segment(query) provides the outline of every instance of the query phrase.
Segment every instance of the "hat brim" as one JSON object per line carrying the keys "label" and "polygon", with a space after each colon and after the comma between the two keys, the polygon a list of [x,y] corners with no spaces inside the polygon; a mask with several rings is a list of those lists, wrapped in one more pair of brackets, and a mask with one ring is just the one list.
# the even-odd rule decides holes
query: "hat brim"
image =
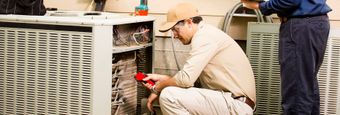
{"label": "hat brim", "polygon": [[159,31],[162,32],[166,32],[170,30],[173,26],[176,26],[174,25],[178,22],[168,22],[166,23],[162,26],[160,27]]}

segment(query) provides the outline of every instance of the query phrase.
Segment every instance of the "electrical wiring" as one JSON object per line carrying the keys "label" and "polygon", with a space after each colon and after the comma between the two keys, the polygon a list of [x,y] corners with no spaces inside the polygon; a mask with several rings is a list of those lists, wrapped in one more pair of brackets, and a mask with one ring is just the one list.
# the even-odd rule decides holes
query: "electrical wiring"
{"label": "electrical wiring", "polygon": [[130,46],[130,44],[128,44],[128,42],[122,40],[122,38],[118,30],[118,27],[116,26],[113,27],[113,32],[114,44],[117,45],[119,44],[116,42],[117,40],[121,42],[127,46]]}
{"label": "electrical wiring", "polygon": [[178,71],[180,70],[179,63],[176,55],[174,43],[174,35],[172,31],[170,31],[171,35],[172,47],[173,52],[174,56],[174,57]]}
{"label": "electrical wiring", "polygon": [[139,33],[133,33],[132,37],[136,44],[139,45],[139,44],[136,39],[135,36],[135,35]]}
{"label": "electrical wiring", "polygon": [[147,26],[143,25],[141,26],[139,26],[135,31],[131,31],[131,28],[130,31],[126,31],[122,32],[119,31],[118,26],[114,26],[113,31],[114,45],[118,46],[122,44],[125,44],[126,46],[130,46],[134,44],[139,45],[143,43],[149,42],[150,40],[148,36],[150,29],[147,29]]}
{"label": "electrical wiring", "polygon": [[[136,35],[140,35],[144,38],[148,36],[145,35],[145,33],[149,32],[149,29],[143,29],[143,31],[141,32],[133,33],[132,37],[137,45],[141,44],[137,41],[137,40],[135,36]],[[146,41],[142,40],[140,41],[144,42]],[[145,38],[147,39],[149,38]]]}

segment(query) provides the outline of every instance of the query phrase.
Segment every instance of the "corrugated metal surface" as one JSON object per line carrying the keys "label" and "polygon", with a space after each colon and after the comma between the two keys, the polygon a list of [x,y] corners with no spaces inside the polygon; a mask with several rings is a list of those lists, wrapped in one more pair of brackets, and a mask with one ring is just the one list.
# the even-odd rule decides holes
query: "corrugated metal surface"
{"label": "corrugated metal surface", "polygon": [[1,69],[0,70],[0,114],[89,114],[91,109],[91,84],[92,44],[92,33],[60,31],[53,31],[33,29],[27,29],[0,27],[0,65]]}
{"label": "corrugated metal surface", "polygon": [[323,63],[319,71],[318,78],[321,98],[320,99],[321,103],[320,104],[320,109],[321,109],[320,113],[326,115],[335,114],[340,115],[340,30],[331,30],[329,39],[327,45],[326,53],[325,54]]}
{"label": "corrugated metal surface", "polygon": [[137,108],[137,83],[135,79],[134,80],[134,76],[137,72],[136,56],[137,56],[136,52],[126,52],[121,54],[116,54],[113,56],[112,73],[113,71],[112,82],[112,109],[111,114],[116,115],[129,115],[136,114]]}
{"label": "corrugated metal surface", "polygon": [[267,115],[272,114],[279,114],[283,111],[281,110],[280,81],[280,69],[278,61],[278,32],[279,24],[249,23],[248,27],[247,50],[247,54],[252,66],[254,72],[256,84],[257,102],[257,109],[256,114],[263,114]]}
{"label": "corrugated metal surface", "polygon": [[[173,55],[172,43],[170,38],[156,38],[155,41],[154,55],[155,61],[153,68],[155,73],[170,75],[174,75],[178,70],[177,71],[177,66],[175,60],[174,53]],[[189,55],[190,47],[190,45],[183,45],[179,40],[175,39],[174,41],[175,51],[178,61],[180,65],[178,66],[182,67],[186,60]]]}

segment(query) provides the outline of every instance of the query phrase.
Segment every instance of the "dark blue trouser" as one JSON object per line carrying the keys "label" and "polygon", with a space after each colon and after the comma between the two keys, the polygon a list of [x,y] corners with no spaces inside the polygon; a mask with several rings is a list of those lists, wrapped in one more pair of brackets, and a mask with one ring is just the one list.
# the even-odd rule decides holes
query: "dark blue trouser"
{"label": "dark blue trouser", "polygon": [[317,74],[320,67],[322,63],[330,28],[328,16],[323,14],[322,16],[318,16],[302,18],[289,18],[286,22],[282,22],[280,29],[279,42],[279,59],[281,70],[281,87],[282,105],[283,111],[285,115],[320,115],[320,103],[319,90],[317,78]]}

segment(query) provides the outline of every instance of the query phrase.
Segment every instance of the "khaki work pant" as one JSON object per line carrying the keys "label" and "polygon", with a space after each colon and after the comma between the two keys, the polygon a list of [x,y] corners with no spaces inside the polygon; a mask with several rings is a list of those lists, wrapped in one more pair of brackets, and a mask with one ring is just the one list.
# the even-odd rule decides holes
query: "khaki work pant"
{"label": "khaki work pant", "polygon": [[161,93],[159,99],[160,105],[163,115],[252,115],[253,111],[250,106],[243,102],[239,100],[235,99],[231,97],[231,93],[227,92],[217,91],[207,89],[195,88],[187,88],[171,87],[166,87]]}

